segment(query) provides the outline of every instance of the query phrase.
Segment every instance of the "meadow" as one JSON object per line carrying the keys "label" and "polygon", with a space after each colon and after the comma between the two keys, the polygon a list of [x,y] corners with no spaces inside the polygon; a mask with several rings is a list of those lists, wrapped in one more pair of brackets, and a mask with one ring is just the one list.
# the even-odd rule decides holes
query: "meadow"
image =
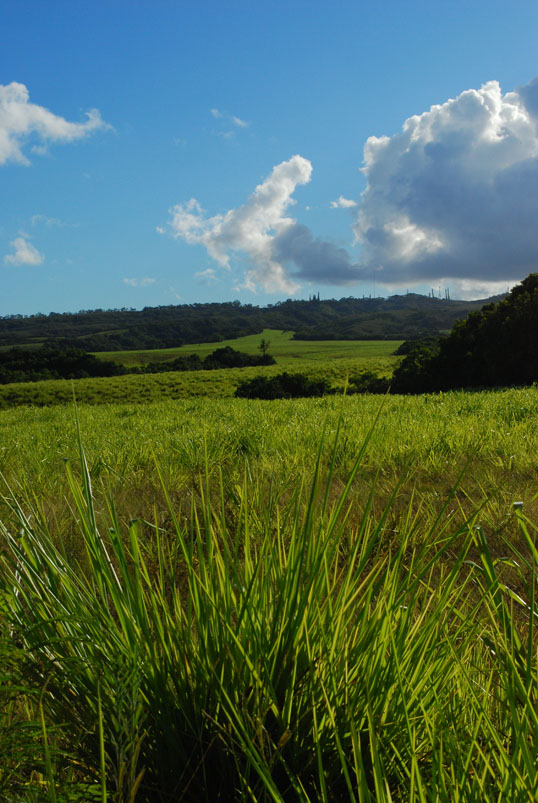
{"label": "meadow", "polygon": [[15,383],[0,386],[0,409],[7,409],[19,405],[51,405],[69,403],[75,394],[78,401],[89,404],[106,404],[126,401],[144,404],[166,398],[175,399],[201,397],[220,398],[233,396],[236,388],[241,382],[259,375],[273,376],[284,370],[305,373],[312,379],[328,379],[335,388],[344,388],[347,378],[357,375],[364,370],[370,370],[388,377],[400,358],[392,355],[401,341],[341,341],[328,342],[292,341],[290,332],[264,330],[263,334],[232,340],[173,349],[125,352],[101,352],[96,354],[103,359],[111,359],[132,367],[137,365],[174,359],[180,354],[196,353],[203,358],[219,347],[229,345],[248,354],[256,354],[262,337],[271,342],[269,350],[276,360],[276,365],[270,366],[207,371],[169,372],[162,374],[136,374],[114,377]]}
{"label": "meadow", "polygon": [[269,343],[269,353],[276,359],[277,363],[287,370],[297,364],[297,360],[304,361],[326,362],[330,360],[349,359],[370,360],[380,358],[389,358],[403,341],[385,340],[302,341],[293,339],[293,332],[265,328],[261,333],[213,343],[192,344],[174,348],[132,351],[95,352],[96,356],[106,360],[112,360],[128,366],[170,360],[181,355],[196,354],[203,359],[217,348],[229,346],[248,354],[258,354],[262,339]]}
{"label": "meadow", "polygon": [[72,404],[7,409],[0,412],[1,534],[2,676],[0,687],[0,789],[5,800],[142,801],[416,801],[536,800],[538,748],[535,579],[537,507],[538,389],[531,388],[482,393],[451,393],[411,398],[360,396],[266,402],[224,398],[168,399],[147,403]]}

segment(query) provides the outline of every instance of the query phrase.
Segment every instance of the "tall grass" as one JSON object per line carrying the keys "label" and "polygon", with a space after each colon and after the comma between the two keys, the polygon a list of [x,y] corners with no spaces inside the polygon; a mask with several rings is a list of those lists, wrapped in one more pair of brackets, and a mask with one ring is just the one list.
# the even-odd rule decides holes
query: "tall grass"
{"label": "tall grass", "polygon": [[[481,525],[480,507],[454,525],[446,510],[458,499],[455,487],[435,514],[414,499],[394,513],[404,475],[380,510],[375,478],[360,512],[352,498],[373,434],[367,434],[341,490],[333,489],[342,433],[337,431],[328,458],[322,442],[309,480],[283,492],[252,481],[247,463],[241,483],[206,465],[187,516],[180,511],[163,475],[162,490],[167,506],[166,522],[156,513],[122,525],[111,496],[107,496],[107,525],[97,509],[91,474],[81,445],[78,472],[67,463],[71,513],[85,551],[76,560],[56,541],[45,512],[28,493],[6,493],[1,564],[1,594],[5,635],[10,645],[26,652],[25,682],[39,692],[43,735],[56,726],[53,747],[70,755],[55,764],[45,737],[40,781],[50,801],[70,787],[84,800],[145,801],[452,801],[535,800],[538,793],[538,749],[535,568],[538,557],[533,528],[519,509],[505,511],[506,527],[490,533]],[[513,524],[519,533],[517,544],[512,542]]]}

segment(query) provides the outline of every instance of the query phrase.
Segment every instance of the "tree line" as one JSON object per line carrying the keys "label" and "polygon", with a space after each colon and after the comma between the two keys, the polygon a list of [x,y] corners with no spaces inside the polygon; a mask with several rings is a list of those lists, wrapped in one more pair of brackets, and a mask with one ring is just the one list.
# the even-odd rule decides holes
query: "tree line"
{"label": "tree line", "polygon": [[16,348],[0,353],[0,384],[57,379],[76,379],[88,377],[107,377],[133,373],[157,373],[173,371],[212,370],[227,368],[270,365],[276,361],[265,350],[259,355],[249,355],[229,347],[218,348],[203,359],[195,354],[180,356],[173,360],[154,362],[141,366],[127,367],[113,361],[104,361],[84,351],[69,348],[65,349],[44,347],[36,349],[28,349]]}
{"label": "tree line", "polygon": [[77,313],[53,313],[25,317],[18,315],[0,317],[0,346],[33,345],[79,349],[85,352],[169,348],[189,344],[220,341],[259,333],[264,329],[277,329],[294,332],[294,337],[301,340],[410,339],[449,330],[457,319],[480,307],[480,302],[453,301],[412,294],[387,298],[342,298],[338,300],[289,300],[261,307],[235,302],[147,307],[139,311],[130,309],[81,311]]}
{"label": "tree line", "polygon": [[472,312],[466,319],[457,322],[448,336],[438,339],[423,340],[410,345],[407,353],[393,376],[391,385],[393,393],[416,393],[442,391],[458,388],[488,388],[504,386],[529,385],[538,382],[538,273],[532,273],[518,285],[513,288],[506,298],[498,302],[484,305],[480,310]]}
{"label": "tree line", "polygon": [[[375,393],[416,394],[468,388],[476,389],[513,386],[523,386],[538,383],[538,273],[532,273],[500,301],[483,305],[481,309],[471,312],[466,319],[457,321],[448,335],[443,337],[430,337],[404,342],[397,351],[403,358],[391,378],[380,377],[369,370],[349,379],[348,393]],[[239,386],[236,395],[263,398],[276,398],[282,383],[278,376],[266,381],[262,377]],[[297,377],[285,386],[281,395],[319,395],[319,388],[309,387]],[[324,393],[335,392],[326,386]]]}

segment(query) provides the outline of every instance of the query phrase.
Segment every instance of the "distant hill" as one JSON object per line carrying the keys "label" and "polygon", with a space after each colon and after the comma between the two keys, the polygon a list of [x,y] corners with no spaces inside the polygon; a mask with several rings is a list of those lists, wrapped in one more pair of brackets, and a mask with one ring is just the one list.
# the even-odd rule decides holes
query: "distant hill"
{"label": "distant hill", "polygon": [[79,348],[89,352],[173,347],[188,344],[219,341],[261,332],[264,328],[294,331],[296,339],[318,340],[395,339],[407,340],[441,333],[451,329],[455,322],[488,303],[500,300],[503,296],[471,302],[439,299],[414,294],[386,298],[343,298],[339,300],[289,300],[264,307],[235,302],[147,307],[142,310],[124,309],[98,310],[26,316],[16,315],[0,317],[0,347],[49,345]]}

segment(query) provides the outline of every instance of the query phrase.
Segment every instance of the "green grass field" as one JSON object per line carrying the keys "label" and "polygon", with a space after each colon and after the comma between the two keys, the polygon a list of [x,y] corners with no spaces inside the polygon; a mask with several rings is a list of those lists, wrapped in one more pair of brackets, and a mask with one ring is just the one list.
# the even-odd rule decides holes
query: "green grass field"
{"label": "green grass field", "polygon": [[[320,801],[533,801],[538,795],[537,547],[538,497],[538,388],[411,397],[333,396],[311,400],[251,401],[227,397],[225,372],[205,372],[215,395],[125,401],[127,388],[137,395],[150,376],[121,377],[117,401],[78,404],[78,421],[73,403],[0,409],[0,792],[6,801],[212,802],[216,800],[313,803]],[[310,369],[339,376],[356,357],[304,361]],[[114,380],[101,380],[103,394],[115,386]]]}
{"label": "green grass field", "polygon": [[[52,405],[69,403],[75,395],[79,402],[91,404],[105,404],[131,401],[144,404],[166,398],[178,399],[203,396],[213,398],[232,397],[238,384],[260,374],[271,376],[285,370],[304,373],[313,379],[326,379],[336,388],[343,388],[348,378],[358,375],[362,370],[370,370],[389,377],[399,358],[392,355],[399,342],[390,341],[296,342],[291,340],[291,334],[266,330],[263,334],[271,343],[270,351],[275,355],[278,364],[271,366],[206,371],[182,372],[71,380],[58,380],[0,385],[0,409],[23,405]],[[261,334],[222,343],[155,351],[100,353],[101,357],[112,358],[133,365],[174,358],[179,353],[197,349],[203,358],[217,347],[229,344],[248,353],[256,353],[261,339]]]}
{"label": "green grass field", "polygon": [[270,343],[269,352],[276,360],[279,365],[287,368],[297,365],[297,361],[324,361],[338,359],[374,360],[380,358],[389,358],[403,341],[298,341],[292,339],[292,332],[266,329],[262,333],[219,342],[184,346],[176,348],[135,351],[96,352],[96,356],[102,359],[112,360],[128,366],[171,360],[182,354],[198,354],[202,359],[218,348],[229,346],[249,354],[257,354],[260,342],[263,338]]}

